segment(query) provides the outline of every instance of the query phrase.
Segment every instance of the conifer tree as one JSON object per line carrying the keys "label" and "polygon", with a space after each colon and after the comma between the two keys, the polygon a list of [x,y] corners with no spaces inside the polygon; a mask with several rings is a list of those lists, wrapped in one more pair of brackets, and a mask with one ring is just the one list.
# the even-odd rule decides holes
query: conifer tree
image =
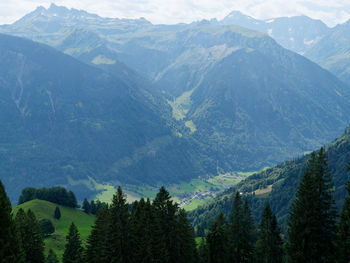
{"label": "conifer tree", "polygon": [[254,258],[255,249],[256,237],[256,230],[255,225],[249,205],[248,200],[246,197],[243,208],[242,229],[241,246],[242,260],[239,262],[252,262]]}
{"label": "conifer tree", "polygon": [[108,262],[107,254],[108,254],[107,250],[109,246],[107,243],[107,237],[109,233],[110,217],[110,213],[107,206],[106,208],[101,209],[98,214],[95,222],[92,228],[92,230],[87,242],[87,247],[85,253],[85,263],[91,263]]}
{"label": "conifer tree", "polygon": [[16,216],[16,223],[18,227],[19,234],[23,248],[26,260],[27,263],[45,263],[44,248],[43,235],[41,231],[40,225],[35,216],[33,212],[29,209],[26,214],[23,209],[19,209]]}
{"label": "conifer tree", "polygon": [[72,223],[69,229],[69,233],[66,238],[66,242],[65,249],[63,256],[63,263],[83,263],[83,251],[82,242],[77,228],[74,223]]}
{"label": "conifer tree", "polygon": [[113,197],[112,204],[110,208],[110,222],[108,240],[108,244],[111,244],[107,249],[108,256],[111,263],[127,263],[132,261],[131,259],[132,255],[130,221],[130,217],[124,193],[122,191],[121,187],[118,187],[117,192]]}
{"label": "conifer tree", "polygon": [[229,237],[230,247],[229,252],[231,261],[237,263],[251,262],[254,256],[255,234],[255,228],[248,202],[247,199],[243,205],[243,203],[239,192],[237,192],[235,198],[233,205],[233,211],[231,215],[231,220]]}
{"label": "conifer tree", "polygon": [[350,262],[350,196],[350,182],[348,182],[346,186],[348,196],[345,199],[340,218],[338,225],[337,236],[337,262],[340,263],[346,263]]}
{"label": "conifer tree", "polygon": [[52,224],[51,220],[47,219],[42,219],[39,221],[40,229],[41,227],[41,232],[44,237],[46,237],[55,232],[55,229],[53,224]]}
{"label": "conifer tree", "polygon": [[207,236],[207,242],[209,253],[209,262],[212,263],[222,263],[233,262],[229,260],[228,245],[227,228],[227,224],[222,213],[218,216],[218,218],[217,219],[211,227]]}
{"label": "conifer tree", "polygon": [[308,162],[307,167],[299,185],[296,197],[293,203],[288,224],[288,235],[287,252],[288,262],[334,262],[335,249],[334,245],[335,237],[335,228],[336,211],[332,194],[331,174],[328,169],[326,157],[322,147],[318,154],[312,153],[310,160]]}
{"label": "conifer tree", "polygon": [[[143,198],[139,201],[134,202],[131,214],[131,220],[133,236],[134,251],[133,255],[136,262],[162,262],[162,258],[160,256],[162,251],[156,251],[159,250],[165,250],[163,237],[158,223],[156,226],[156,221],[155,214],[149,199],[146,202]],[[158,244],[162,245],[159,247],[156,245]]]}
{"label": "conifer tree", "polygon": [[97,207],[94,200],[93,199],[90,203],[90,213],[93,214],[97,214]]}
{"label": "conifer tree", "polygon": [[10,202],[8,198],[1,180],[0,181],[0,241],[0,255],[1,263],[24,263],[25,261],[24,254],[22,249],[20,240],[15,223],[12,217],[12,208]]}
{"label": "conifer tree", "polygon": [[267,203],[261,218],[259,229],[257,245],[256,246],[256,263],[282,263],[283,257],[283,244],[279,227],[277,221],[276,216],[272,212],[269,203]]}
{"label": "conifer tree", "polygon": [[55,217],[58,221],[61,217],[61,213],[60,210],[58,206],[56,206],[54,213],[54,219]]}
{"label": "conifer tree", "polygon": [[59,263],[57,256],[53,251],[54,250],[50,249],[46,260],[46,263]]}
{"label": "conifer tree", "polygon": [[91,212],[90,204],[86,198],[85,198],[83,202],[83,206],[82,207],[84,212],[88,214]]}
{"label": "conifer tree", "polygon": [[180,244],[179,249],[179,253],[181,256],[178,262],[181,263],[181,262],[186,263],[196,262],[197,256],[196,243],[194,237],[194,232],[192,227],[189,223],[187,216],[187,215],[184,209],[180,209],[178,215],[178,224],[177,229],[179,244]]}
{"label": "conifer tree", "polygon": [[178,239],[176,230],[177,224],[177,220],[176,216],[178,209],[177,204],[172,201],[168,191],[163,187],[161,187],[153,202],[153,205],[155,209],[157,218],[158,218],[163,235],[166,248],[166,255],[164,255],[163,262],[177,262],[181,256],[179,252],[180,250],[180,244]]}

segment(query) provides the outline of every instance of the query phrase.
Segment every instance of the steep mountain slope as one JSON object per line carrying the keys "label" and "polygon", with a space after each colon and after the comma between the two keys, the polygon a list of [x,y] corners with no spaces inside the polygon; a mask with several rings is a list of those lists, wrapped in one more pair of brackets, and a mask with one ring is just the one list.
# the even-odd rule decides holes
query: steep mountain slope
{"label": "steep mountain slope", "polygon": [[322,21],[313,19],[306,16],[283,17],[266,20],[258,20],[243,14],[238,11],[233,11],[218,23],[225,25],[238,25],[267,34],[276,40],[281,45],[286,48],[298,53],[303,54],[309,50],[331,31]]}
{"label": "steep mountain slope", "polygon": [[[155,77],[154,82],[168,97],[168,103],[173,107],[173,117],[181,123],[194,138],[207,144],[209,152],[216,156],[218,169],[222,174],[230,170],[232,166],[237,170],[254,170],[284,160],[289,156],[296,156],[304,151],[316,148],[337,136],[348,123],[347,114],[350,110],[349,103],[349,89],[331,74],[303,57],[282,48],[267,36],[235,26],[219,26],[207,24],[195,24],[181,31],[182,42],[177,42],[176,49],[182,52],[163,70]],[[157,44],[161,47],[171,49],[173,42],[165,41]],[[340,106],[335,108],[331,106],[334,102]]]}
{"label": "steep mountain slope", "polygon": [[[65,237],[69,232],[69,228],[72,222],[76,225],[80,234],[82,238],[83,242],[86,242],[89,235],[91,231],[91,228],[94,223],[95,219],[95,215],[89,215],[80,210],[66,207],[49,202],[41,200],[33,200],[13,207],[13,214],[16,215],[17,211],[21,208],[25,211],[30,210],[34,213],[38,220],[45,219],[50,220],[53,224],[55,228],[55,232],[51,235],[44,239],[46,251],[48,254],[49,249],[53,249],[61,260],[64,251],[66,241]],[[61,218],[58,220],[54,218],[54,211],[57,206],[59,207],[61,214]]]}
{"label": "steep mountain slope", "polygon": [[[124,20],[103,18],[81,11],[71,10],[53,5],[49,9],[39,8],[14,24],[0,27],[3,32],[24,36],[50,45],[89,64],[97,66],[111,74],[104,73],[113,79],[115,74],[128,87],[147,87],[142,89],[131,89],[132,96],[147,109],[144,117],[143,109],[131,108],[132,103],[125,102],[125,112],[120,105],[118,113],[123,120],[124,133],[110,129],[112,138],[106,133],[91,141],[105,156],[107,166],[97,166],[100,159],[92,157],[94,170],[85,173],[115,185],[121,182],[130,184],[157,183],[160,177],[173,182],[201,176],[209,176],[233,172],[255,170],[275,164],[319,146],[333,139],[348,125],[350,108],[350,89],[332,75],[308,60],[279,46],[274,40],[266,35],[237,26],[226,26],[205,21],[190,24],[168,25],[153,25],[144,20]],[[122,147],[106,143],[120,140]],[[112,125],[109,120],[105,120],[108,125]],[[129,146],[130,139],[133,143]]]}
{"label": "steep mountain slope", "polygon": [[[254,174],[227,191],[216,199],[205,206],[199,208],[190,214],[191,219],[195,226],[199,226],[208,227],[220,212],[228,214],[231,209],[235,193],[239,191],[249,199],[253,209],[253,214],[257,220],[260,216],[267,201],[270,202],[272,209],[277,216],[280,223],[285,229],[291,204],[294,197],[301,177],[306,167],[306,163],[310,156],[308,153],[303,157],[288,161],[259,173]],[[346,193],[345,184],[350,179],[347,167],[350,162],[350,128],[347,128],[344,134],[325,148],[328,160],[328,164],[332,174],[335,188],[334,195],[338,209],[341,209]]]}
{"label": "steep mountain slope", "polygon": [[329,34],[320,41],[311,49],[305,54],[307,57],[316,62],[333,73],[339,78],[345,82],[349,84],[350,82],[350,20],[344,24],[338,25],[332,29],[331,33]]}
{"label": "steep mountain slope", "polygon": [[[173,129],[162,118],[153,102],[154,98],[141,87],[129,85],[121,79],[89,66],[46,46],[15,37],[0,35],[0,120],[2,124],[0,130],[0,156],[1,178],[8,188],[11,199],[17,198],[19,191],[26,186],[71,185],[81,182],[88,182],[89,177],[102,182],[139,184],[144,183],[173,182],[194,177],[209,171],[199,158],[207,159],[193,146],[189,146],[188,140],[174,135]],[[77,186],[78,197],[87,196],[88,187]]]}

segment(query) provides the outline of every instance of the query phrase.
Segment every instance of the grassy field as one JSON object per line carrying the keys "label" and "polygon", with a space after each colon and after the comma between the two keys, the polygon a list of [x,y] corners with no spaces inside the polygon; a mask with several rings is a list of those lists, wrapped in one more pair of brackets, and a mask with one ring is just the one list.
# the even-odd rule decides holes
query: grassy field
{"label": "grassy field", "polygon": [[[53,249],[60,259],[63,254],[66,240],[64,239],[68,233],[69,227],[72,222],[76,225],[78,229],[84,243],[85,243],[89,235],[93,224],[95,220],[95,216],[87,214],[80,210],[66,207],[54,204],[53,203],[41,200],[33,200],[14,207],[13,208],[13,212],[15,216],[20,207],[26,211],[30,209],[34,212],[38,220],[43,219],[47,219],[51,220],[55,227],[56,232],[49,237],[45,239],[46,254],[49,249]],[[57,205],[61,212],[61,218],[58,220],[54,218],[54,211]]]}

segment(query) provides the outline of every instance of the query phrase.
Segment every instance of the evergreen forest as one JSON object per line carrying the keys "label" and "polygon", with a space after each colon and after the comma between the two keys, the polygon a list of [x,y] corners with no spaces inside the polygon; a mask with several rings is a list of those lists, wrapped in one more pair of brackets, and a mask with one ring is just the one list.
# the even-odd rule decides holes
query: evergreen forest
{"label": "evergreen forest", "polygon": [[[350,261],[350,182],[346,186],[349,195],[345,198],[342,211],[338,216],[333,194],[332,176],[327,164],[327,160],[323,147],[317,152],[313,152],[310,156],[289,213],[287,231],[283,233],[268,202],[265,206],[259,222],[254,222],[248,198],[237,191],[228,219],[221,213],[210,227],[201,231],[202,237],[195,237],[193,228],[189,222],[186,212],[174,202],[166,189],[162,186],[154,199],[141,199],[129,205],[121,188],[117,190],[110,205],[105,204],[99,210],[90,235],[86,243],[82,243],[78,227],[72,222],[69,228],[62,263],[149,262],[184,262],[216,263],[235,262],[239,263],[250,262],[264,263],[295,262],[334,262],[345,263]],[[13,215],[12,208],[2,183],[0,187],[0,262],[46,263],[59,261],[54,251],[44,252],[44,235],[39,221],[30,209],[26,212],[20,209]]]}

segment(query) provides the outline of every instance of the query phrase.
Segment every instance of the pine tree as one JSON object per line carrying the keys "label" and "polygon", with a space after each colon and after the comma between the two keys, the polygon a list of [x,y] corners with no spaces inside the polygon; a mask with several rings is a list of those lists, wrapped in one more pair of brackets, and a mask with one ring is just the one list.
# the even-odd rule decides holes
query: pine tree
{"label": "pine tree", "polygon": [[288,237],[287,250],[288,262],[334,262],[335,249],[334,245],[336,224],[335,226],[336,215],[336,211],[332,193],[331,175],[328,169],[326,158],[322,147],[318,154],[312,153],[303,177],[302,178],[297,191],[296,198],[293,203],[288,224]]}
{"label": "pine tree", "polygon": [[10,202],[8,198],[1,180],[0,181],[0,241],[0,258],[1,263],[21,263],[25,262],[24,256],[17,230],[15,223],[12,217],[12,208]]}
{"label": "pine tree", "polygon": [[96,213],[97,215],[97,207],[94,200],[93,199],[90,203],[90,213],[95,215]]}
{"label": "pine tree", "polygon": [[242,229],[241,246],[242,260],[239,262],[252,262],[254,258],[255,249],[256,237],[256,232],[255,225],[249,205],[248,200],[249,199],[245,199],[244,205],[243,208]]}
{"label": "pine tree", "polygon": [[18,227],[19,233],[25,256],[27,263],[44,263],[45,261],[44,252],[44,248],[43,235],[41,231],[40,225],[35,216],[33,212],[29,209],[26,214],[23,209],[19,209],[16,216],[16,223]]}
{"label": "pine tree", "polygon": [[126,263],[131,262],[132,251],[131,242],[130,217],[125,197],[122,191],[121,187],[118,187],[117,192],[113,197],[112,204],[110,208],[110,222],[108,240],[110,246],[107,250],[110,263]]}
{"label": "pine tree", "polygon": [[152,214],[151,203],[147,202],[142,198],[139,202],[137,201],[134,202],[131,214],[131,223],[132,227],[131,228],[133,232],[133,240],[134,250],[133,257],[136,262],[147,262],[151,263],[155,260],[155,256],[153,254],[153,246],[154,238],[152,217],[151,212]]}
{"label": "pine tree", "polygon": [[217,219],[211,227],[207,236],[207,242],[209,253],[209,262],[212,263],[223,263],[232,262],[229,260],[228,249],[227,224],[222,213],[218,216],[218,218]]}
{"label": "pine tree", "polygon": [[54,213],[54,219],[55,217],[58,221],[61,217],[61,213],[60,210],[58,206],[56,206]]}
{"label": "pine tree", "polygon": [[107,256],[108,252],[106,251],[109,247],[107,243],[107,237],[109,233],[110,217],[110,212],[106,206],[100,210],[97,216],[90,235],[87,242],[87,246],[85,254],[85,263],[102,263],[110,261]]}
{"label": "pine tree", "polygon": [[82,207],[84,212],[88,214],[91,212],[90,203],[88,202],[86,198],[85,198],[83,202],[83,206]]}
{"label": "pine tree", "polygon": [[196,262],[197,256],[196,243],[194,237],[194,232],[192,227],[189,223],[187,216],[187,215],[184,209],[180,209],[178,215],[178,220],[177,229],[179,244],[180,244],[179,249],[179,253],[181,256],[177,263],[179,263],[184,262],[182,263],[187,263]]}
{"label": "pine tree", "polygon": [[69,229],[69,233],[66,238],[67,242],[65,246],[65,250],[63,256],[63,263],[83,263],[83,251],[82,242],[77,228],[74,223],[72,223]]}
{"label": "pine tree", "polygon": [[57,256],[53,251],[51,248],[49,251],[48,257],[47,255],[46,263],[59,263]]}
{"label": "pine tree", "polygon": [[42,219],[39,221],[40,229],[41,227],[41,232],[44,237],[46,237],[55,232],[55,228],[51,221],[52,220],[46,219]]}
{"label": "pine tree", "polygon": [[241,263],[247,262],[251,262],[254,256],[255,234],[255,228],[248,202],[247,199],[243,205],[243,203],[240,194],[237,191],[233,205],[233,211],[231,215],[231,219],[229,239],[230,243],[230,258],[232,262]]}
{"label": "pine tree", "polygon": [[180,248],[180,244],[178,239],[176,230],[177,224],[177,219],[176,215],[178,210],[177,204],[172,201],[168,191],[163,187],[161,187],[154,200],[153,205],[155,209],[157,218],[158,218],[163,235],[166,249],[166,255],[164,255],[163,262],[167,262],[174,263],[181,259]]}
{"label": "pine tree", "polygon": [[277,222],[276,216],[272,212],[269,203],[267,203],[261,218],[259,229],[258,238],[256,249],[256,262],[261,263],[282,263],[283,257],[283,242],[282,242],[280,229]]}
{"label": "pine tree", "polygon": [[350,262],[350,196],[350,182],[348,182],[346,186],[348,196],[345,199],[345,200],[340,217],[339,224],[338,222],[337,239],[337,262],[340,263],[346,263]]}

